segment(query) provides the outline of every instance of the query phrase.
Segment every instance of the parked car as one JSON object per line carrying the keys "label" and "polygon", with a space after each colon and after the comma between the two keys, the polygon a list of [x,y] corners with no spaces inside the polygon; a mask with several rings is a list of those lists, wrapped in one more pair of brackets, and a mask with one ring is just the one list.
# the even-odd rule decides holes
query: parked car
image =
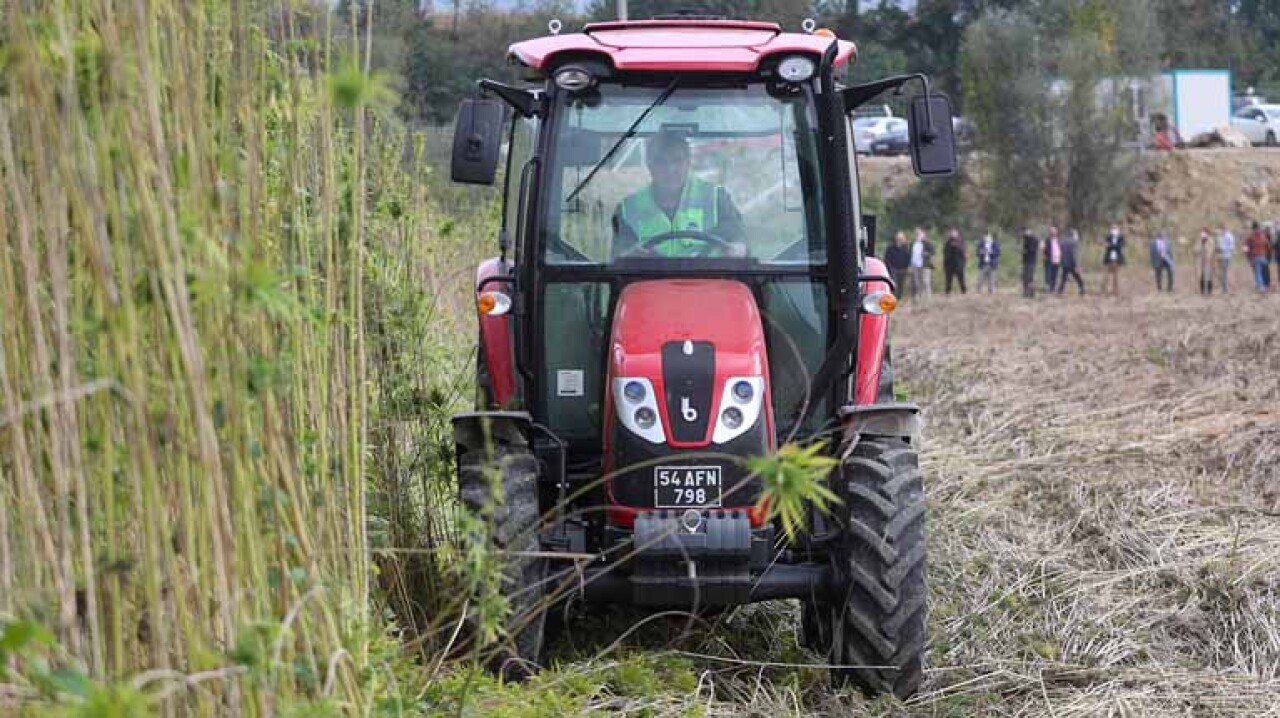
{"label": "parked car", "polygon": [[1252,144],[1264,144],[1270,146],[1275,146],[1280,135],[1280,105],[1274,104],[1250,106],[1237,112],[1231,119],[1231,125],[1247,137]]}
{"label": "parked car", "polygon": [[907,121],[901,118],[891,117],[879,117],[877,118],[858,118],[853,121],[852,125],[854,133],[855,151],[862,154],[870,154],[872,143],[892,132],[900,130],[906,133],[907,127]]}
{"label": "parked car", "polygon": [[1253,88],[1249,88],[1248,93],[1233,95],[1231,99],[1232,110],[1233,114],[1237,113],[1246,108],[1251,107],[1269,104],[1266,98],[1253,92]]}
{"label": "parked car", "polygon": [[909,140],[907,127],[903,125],[898,129],[892,130],[871,142],[870,151],[871,155],[882,155],[886,156],[907,154],[909,150]]}

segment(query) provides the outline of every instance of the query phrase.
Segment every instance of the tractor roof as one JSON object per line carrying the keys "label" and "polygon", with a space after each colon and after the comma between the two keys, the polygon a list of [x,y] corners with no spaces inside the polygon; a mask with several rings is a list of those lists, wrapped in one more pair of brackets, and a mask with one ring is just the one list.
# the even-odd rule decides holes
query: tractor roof
{"label": "tractor roof", "polygon": [[[804,53],[820,55],[834,39],[823,35],[783,32],[776,23],[720,20],[647,20],[641,21],[591,23],[578,33],[542,37],[512,44],[509,53],[520,63],[535,69],[545,69],[557,54],[595,54],[608,59],[617,70],[734,72],[755,72],[762,58],[769,55]],[[855,52],[853,43],[839,40],[836,66],[844,65]]]}

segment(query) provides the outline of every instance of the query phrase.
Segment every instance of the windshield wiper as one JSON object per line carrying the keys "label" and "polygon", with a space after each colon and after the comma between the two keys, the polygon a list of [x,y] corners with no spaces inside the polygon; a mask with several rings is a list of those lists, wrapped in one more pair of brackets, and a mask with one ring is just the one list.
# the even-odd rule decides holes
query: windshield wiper
{"label": "windshield wiper", "polygon": [[640,125],[653,109],[661,105],[673,93],[677,86],[679,77],[675,77],[658,97],[645,109],[593,167],[587,175],[574,189],[565,200],[566,204],[573,201],[579,193],[590,181],[601,168],[613,157],[624,142],[634,136]]}

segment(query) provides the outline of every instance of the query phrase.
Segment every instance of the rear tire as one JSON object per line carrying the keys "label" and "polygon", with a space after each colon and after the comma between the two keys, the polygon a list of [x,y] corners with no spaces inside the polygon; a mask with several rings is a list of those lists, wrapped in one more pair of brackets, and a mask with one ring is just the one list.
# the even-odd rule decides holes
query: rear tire
{"label": "rear tire", "polygon": [[[538,461],[527,448],[498,445],[492,453],[475,449],[463,450],[458,461],[460,499],[464,508],[484,521],[489,530],[488,539],[501,564],[501,595],[506,599],[509,610],[504,623],[504,634],[496,644],[481,649],[489,655],[486,664],[490,670],[509,680],[522,680],[537,672],[544,641],[546,610],[544,603],[547,561],[527,554],[539,551]],[[499,471],[496,487],[490,472]],[[494,488],[499,488],[500,495],[495,496]]]}
{"label": "rear tire", "polygon": [[921,687],[926,646],[926,564],[925,499],[917,452],[904,440],[863,437],[833,476],[834,489],[844,503],[837,511],[842,533],[832,553],[836,579],[835,596],[807,601],[802,609],[802,637],[809,648],[827,654],[835,683],[856,686],[869,695],[892,693],[902,700],[913,696]]}

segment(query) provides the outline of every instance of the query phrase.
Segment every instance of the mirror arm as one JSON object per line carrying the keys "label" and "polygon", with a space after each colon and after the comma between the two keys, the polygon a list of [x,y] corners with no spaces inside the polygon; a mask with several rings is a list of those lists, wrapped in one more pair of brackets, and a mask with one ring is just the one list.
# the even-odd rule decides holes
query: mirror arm
{"label": "mirror arm", "polygon": [[480,97],[484,97],[490,94],[495,95],[524,117],[529,118],[541,115],[540,98],[540,93],[515,87],[496,81],[488,79],[482,79],[477,82]]}
{"label": "mirror arm", "polygon": [[[845,112],[851,112],[888,90],[896,90],[912,80],[919,80],[923,85],[925,98],[931,97],[930,85],[928,76],[922,73],[914,73],[894,76],[870,82],[852,86],[841,90]],[[930,105],[926,102],[926,126],[922,138],[928,140],[934,136],[933,119]]]}

